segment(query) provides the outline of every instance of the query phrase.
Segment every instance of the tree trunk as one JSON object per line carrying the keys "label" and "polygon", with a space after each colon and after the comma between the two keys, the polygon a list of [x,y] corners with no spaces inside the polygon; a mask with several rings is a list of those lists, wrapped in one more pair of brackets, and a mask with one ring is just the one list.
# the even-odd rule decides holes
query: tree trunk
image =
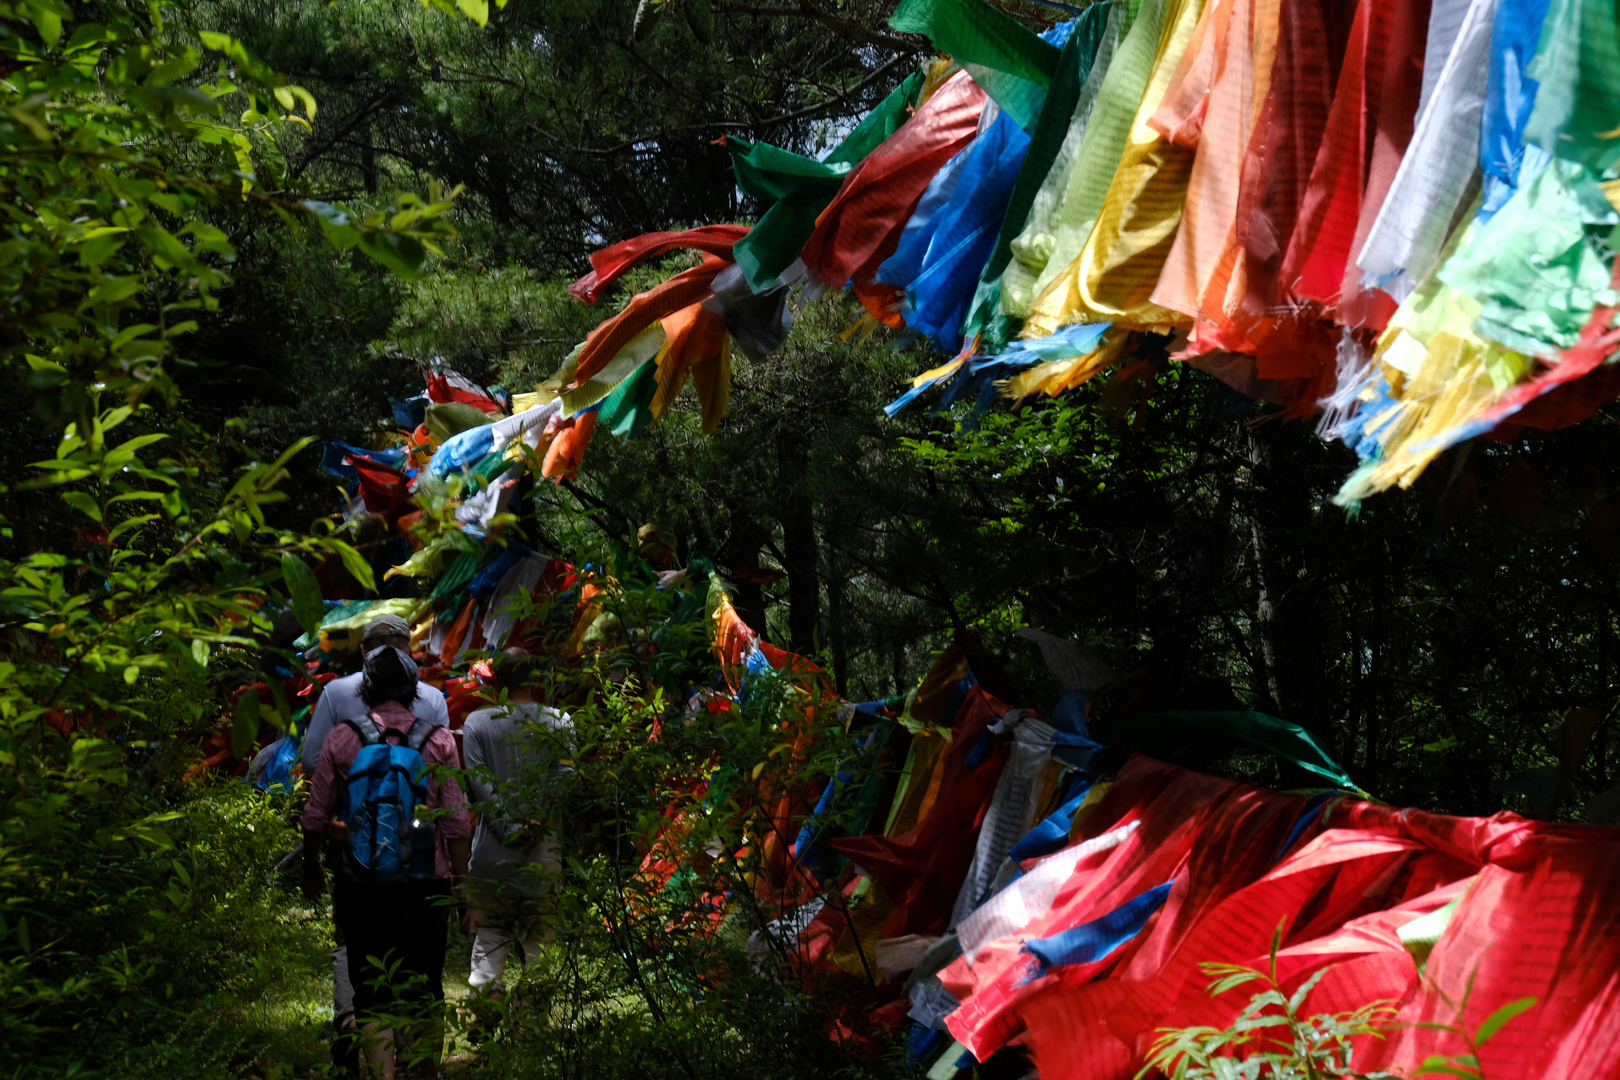
{"label": "tree trunk", "polygon": [[375,195],[379,187],[379,173],[376,161],[376,151],[371,126],[368,121],[364,129],[361,151],[361,165],[363,180],[367,193]]}
{"label": "tree trunk", "polygon": [[820,614],[820,580],[817,566],[818,562],[817,542],[811,499],[801,491],[796,491],[787,501],[786,512],[782,519],[783,535],[783,549],[788,575],[789,613],[789,648],[796,653],[807,657],[815,653]]}
{"label": "tree trunk", "polygon": [[1251,464],[1249,512],[1256,595],[1255,624],[1262,670],[1257,673],[1256,683],[1264,695],[1259,703],[1262,711],[1277,713],[1281,711],[1282,692],[1279,685],[1275,633],[1276,613],[1269,584],[1267,539],[1265,530],[1261,522],[1260,491],[1262,484],[1262,467],[1267,457],[1266,450],[1251,430],[1248,437]]}
{"label": "tree trunk", "polygon": [[840,698],[849,701],[848,684],[848,651],[846,583],[838,567],[834,552],[828,551],[827,589],[830,615],[829,634],[835,687]]}

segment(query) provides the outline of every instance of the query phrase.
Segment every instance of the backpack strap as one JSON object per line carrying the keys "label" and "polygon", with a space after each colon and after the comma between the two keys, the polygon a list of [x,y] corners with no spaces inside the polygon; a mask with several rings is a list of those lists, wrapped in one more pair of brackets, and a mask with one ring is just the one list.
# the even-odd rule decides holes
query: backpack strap
{"label": "backpack strap", "polygon": [[431,736],[435,725],[430,720],[423,718],[417,718],[406,736],[405,745],[411,749],[420,752],[422,747]]}
{"label": "backpack strap", "polygon": [[369,715],[363,715],[358,717],[346,719],[342,721],[353,729],[360,740],[362,747],[383,743],[383,736],[375,723]]}

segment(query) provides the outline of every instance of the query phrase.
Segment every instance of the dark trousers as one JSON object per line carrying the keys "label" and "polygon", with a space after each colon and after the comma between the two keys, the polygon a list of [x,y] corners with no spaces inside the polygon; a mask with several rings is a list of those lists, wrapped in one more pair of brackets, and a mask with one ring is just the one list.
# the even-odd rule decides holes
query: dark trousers
{"label": "dark trousers", "polygon": [[427,1017],[444,1001],[443,974],[447,945],[450,881],[441,879],[380,884],[351,881],[341,874],[335,875],[333,891],[334,918],[347,949],[349,974],[354,990],[354,1005],[358,1021],[388,1016]]}

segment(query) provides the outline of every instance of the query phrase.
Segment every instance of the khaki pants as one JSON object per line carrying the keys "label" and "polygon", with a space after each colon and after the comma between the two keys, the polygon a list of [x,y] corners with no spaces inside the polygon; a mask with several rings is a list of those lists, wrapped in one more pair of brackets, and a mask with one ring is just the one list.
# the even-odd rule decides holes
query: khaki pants
{"label": "khaki pants", "polygon": [[503,974],[514,944],[521,950],[521,962],[528,963],[536,957],[542,941],[551,936],[538,926],[532,926],[516,931],[499,925],[481,925],[475,933],[471,957],[471,970],[468,981],[473,992],[479,995],[504,992]]}

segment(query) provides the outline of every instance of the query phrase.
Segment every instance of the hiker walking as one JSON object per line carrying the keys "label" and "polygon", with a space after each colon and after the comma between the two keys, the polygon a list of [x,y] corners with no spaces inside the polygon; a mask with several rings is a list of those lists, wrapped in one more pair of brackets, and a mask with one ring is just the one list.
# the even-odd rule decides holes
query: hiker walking
{"label": "hiker walking", "polygon": [[497,656],[492,665],[494,690],[505,693],[505,705],[473,711],[463,727],[463,746],[469,794],[479,812],[471,851],[469,905],[463,926],[474,934],[469,984],[475,994],[496,1001],[504,994],[503,972],[514,944],[526,963],[535,959],[543,934],[537,901],[543,892],[543,878],[534,872],[535,865],[555,873],[560,865],[544,806],[545,792],[523,785],[545,780],[543,771],[553,758],[554,744],[541,729],[568,730],[569,716],[536,700],[537,661],[525,651],[514,647]]}
{"label": "hiker walking", "polygon": [[435,765],[455,769],[459,759],[450,731],[414,715],[408,706],[419,694],[417,666],[410,656],[392,645],[381,645],[367,653],[358,696],[368,711],[342,720],[323,741],[304,816],[303,892],[316,901],[326,885],[318,857],[330,831],[343,855],[333,879],[333,918],[347,946],[346,971],[372,1077],[389,1080],[394,1076],[396,1032],[383,1017],[406,1016],[427,1043],[416,1052],[422,1066],[431,1076],[443,1047],[436,1019],[444,998],[442,980],[452,882],[466,874],[471,830],[463,791],[451,772],[438,776]]}
{"label": "hiker walking", "polygon": [[[366,714],[368,710],[360,696],[364,671],[332,680],[327,684],[317,701],[309,722],[299,759],[306,774],[313,776],[317,768],[321,749],[334,726],[349,718]],[[346,945],[341,929],[335,927],[333,955],[333,1023],[340,1036],[354,1029],[354,993],[349,981]],[[381,646],[388,646],[409,654],[410,626],[398,615],[383,615],[369,621],[363,628],[361,650],[363,656]],[[442,728],[448,726],[448,709],[443,693],[434,686],[419,682],[410,709],[413,714]],[[352,1072],[357,1066],[349,1053],[339,1063]],[[340,1038],[333,1046],[340,1054],[351,1047],[351,1043]]]}

